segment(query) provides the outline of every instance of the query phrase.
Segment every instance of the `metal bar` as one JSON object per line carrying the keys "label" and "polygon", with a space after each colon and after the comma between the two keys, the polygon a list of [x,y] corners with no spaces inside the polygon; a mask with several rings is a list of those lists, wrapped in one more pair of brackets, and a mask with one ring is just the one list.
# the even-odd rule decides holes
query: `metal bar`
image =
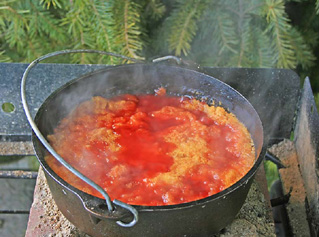
{"label": "metal bar", "polygon": [[286,195],[271,199],[270,202],[271,202],[271,206],[274,207],[281,205],[287,204],[290,198],[290,193],[286,194]]}
{"label": "metal bar", "polygon": [[266,160],[268,160],[272,162],[277,165],[278,169],[283,168],[287,168],[281,163],[280,159],[268,152],[267,152],[265,156]]}
{"label": "metal bar", "polygon": [[0,214],[28,214],[30,213],[29,210],[0,210]]}
{"label": "metal bar", "polygon": [[20,179],[36,179],[38,174],[38,172],[31,171],[13,170],[3,170],[1,171],[0,172],[0,178]]}

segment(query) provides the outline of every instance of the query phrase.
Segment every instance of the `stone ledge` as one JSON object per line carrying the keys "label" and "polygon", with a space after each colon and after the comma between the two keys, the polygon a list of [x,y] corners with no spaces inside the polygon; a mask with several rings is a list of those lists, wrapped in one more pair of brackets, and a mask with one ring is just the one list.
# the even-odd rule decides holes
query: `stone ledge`
{"label": "stone ledge", "polygon": [[307,215],[306,206],[306,201],[307,197],[305,188],[303,178],[300,172],[298,157],[295,146],[293,142],[288,140],[285,140],[280,143],[271,147],[269,150],[270,152],[280,159],[281,163],[285,166],[285,168],[279,169],[279,173],[282,185],[283,195],[289,195],[289,200],[285,207],[287,213],[291,234],[294,236],[310,236],[310,232]]}
{"label": "stone ledge", "polygon": [[[31,208],[28,225],[26,233],[26,237],[41,236],[58,236],[81,237],[87,237],[89,236],[80,231],[64,217],[55,204],[53,200],[44,175],[42,168],[40,167],[34,194],[34,200]],[[241,236],[244,234],[247,236],[271,236],[275,237],[274,223],[269,214],[269,208],[267,200],[261,191],[260,186],[256,181],[254,181],[250,190],[246,201],[234,222],[225,228],[220,234],[216,235],[221,237],[234,236]]]}
{"label": "stone ledge", "polygon": [[0,142],[0,156],[20,155],[34,155],[34,151],[33,149],[32,142],[28,141],[26,142]]}

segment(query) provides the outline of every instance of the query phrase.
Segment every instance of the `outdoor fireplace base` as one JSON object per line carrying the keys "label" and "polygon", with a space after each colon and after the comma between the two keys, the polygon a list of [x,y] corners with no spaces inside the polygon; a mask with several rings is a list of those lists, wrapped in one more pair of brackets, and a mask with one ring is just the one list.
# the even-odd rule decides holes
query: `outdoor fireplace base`
{"label": "outdoor fireplace base", "polygon": [[[257,173],[255,181],[254,181],[250,190],[246,201],[236,219],[219,234],[215,236],[260,236],[276,236],[275,233],[274,223],[272,218],[271,209],[269,205],[268,192],[265,188],[265,178],[263,171],[263,166]],[[40,167],[34,194],[34,200],[31,208],[27,230],[26,237],[41,236],[71,236],[82,237],[89,236],[80,231],[71,223],[66,219],[58,209],[53,200],[42,169]]]}
{"label": "outdoor fireplace base", "polygon": [[[289,225],[292,231],[300,229],[296,225],[302,223],[296,219],[300,217],[311,232],[302,234],[315,236],[319,235],[319,146],[319,118],[309,79],[301,87],[299,76],[291,70],[281,69],[222,68],[205,67],[200,69],[205,73],[225,82],[237,90],[251,102],[256,109],[262,120],[265,134],[269,146],[275,144],[281,145],[281,141],[294,137],[294,141],[289,141],[294,147],[295,151],[291,157],[297,156],[296,167],[300,175],[297,180],[303,183],[305,199],[300,196],[293,197],[296,187],[292,188],[290,199],[285,200],[283,205],[287,212]],[[10,102],[14,106],[15,110],[9,113],[0,110],[0,157],[33,155],[30,139],[31,131],[22,108],[20,93],[20,84],[22,75],[27,65],[16,63],[0,63],[0,86],[1,103]],[[39,64],[30,74],[28,89],[33,94],[30,98],[30,108],[34,115],[44,99],[56,89],[67,82],[79,76],[105,67],[105,65],[40,64]],[[27,237],[38,231],[47,231],[48,236],[54,235],[50,227],[58,228],[56,233],[70,233],[70,236],[81,236],[77,231],[58,211],[52,199],[41,170],[35,192],[33,207],[31,211]],[[264,187],[265,181],[260,182],[257,177],[246,202],[236,219],[231,225],[227,227],[221,235],[228,236],[236,230],[240,230],[240,235],[250,227],[251,234],[260,235],[260,226],[253,221],[264,220],[270,231],[274,232],[270,212],[270,207],[266,205],[269,201]],[[37,172],[29,172],[1,170],[0,175],[3,187],[8,177],[16,179],[34,178]],[[291,174],[289,167],[280,170],[282,179],[278,186],[284,185],[281,199],[286,198],[285,194],[289,194],[291,187],[297,182],[286,182],[284,173]],[[246,204],[249,200],[254,192],[266,212],[260,217],[254,211],[259,210]],[[29,212],[14,206],[8,207],[2,207],[2,215],[17,215],[21,213],[27,214]],[[300,203],[307,215],[299,215],[293,212],[294,216],[290,216],[291,206],[295,211],[293,199],[304,201]],[[270,150],[287,166],[281,152]],[[253,220],[245,216],[247,211],[251,212]],[[261,193],[266,193],[263,201]],[[244,226],[245,230],[239,228]]]}

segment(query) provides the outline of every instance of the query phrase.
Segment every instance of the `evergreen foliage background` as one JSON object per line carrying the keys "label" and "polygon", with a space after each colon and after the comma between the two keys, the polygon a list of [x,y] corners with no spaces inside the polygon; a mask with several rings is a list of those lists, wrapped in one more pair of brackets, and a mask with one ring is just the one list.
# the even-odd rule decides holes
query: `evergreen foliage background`
{"label": "evergreen foliage background", "polygon": [[[66,49],[96,49],[119,53],[133,58],[146,59],[171,54],[194,61],[204,66],[237,67],[257,67],[290,68],[296,70],[302,78],[310,75],[313,89],[319,93],[319,71],[318,67],[319,47],[319,0],[103,0],[1,0],[0,5],[0,62],[29,62],[40,56],[50,52]],[[61,58],[58,62],[71,63],[94,63],[117,64],[124,63],[121,59],[91,54],[76,54]]]}

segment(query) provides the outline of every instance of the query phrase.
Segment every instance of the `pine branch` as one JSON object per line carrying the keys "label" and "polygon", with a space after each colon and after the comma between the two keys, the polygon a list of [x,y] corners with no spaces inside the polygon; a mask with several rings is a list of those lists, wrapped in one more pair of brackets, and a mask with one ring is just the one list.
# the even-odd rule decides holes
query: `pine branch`
{"label": "pine branch", "polygon": [[[9,5],[4,5],[0,7],[0,18],[2,18],[1,23],[1,31],[2,35],[1,40],[3,44],[1,47],[2,50],[7,51],[3,46],[4,45],[11,49],[16,48],[17,51],[21,52],[20,50],[24,48],[25,43],[22,39],[28,38],[26,31],[29,27],[28,22],[26,19],[25,15],[27,15],[28,11],[24,11],[20,9],[16,9]],[[10,3],[6,1],[2,4],[7,4]],[[13,4],[20,4],[15,2],[10,2]],[[16,53],[17,56],[20,53]]]}
{"label": "pine branch", "polygon": [[2,63],[7,62],[5,63],[12,62],[12,59],[11,61],[10,57],[7,56],[5,51],[0,51],[0,62]]}
{"label": "pine branch", "polygon": [[249,19],[246,15],[246,12],[244,12],[244,4],[242,0],[239,0],[238,3],[238,16],[237,20],[238,24],[237,23],[238,32],[240,40],[239,52],[237,64],[238,67],[241,67],[244,56],[245,51],[247,47],[247,40],[249,37],[250,32],[249,31],[249,25],[250,17]]}
{"label": "pine branch", "polygon": [[56,8],[60,8],[61,10],[62,6],[62,5],[60,1],[58,0],[40,0],[40,4],[42,4],[46,9],[50,9],[51,6],[56,9]]}
{"label": "pine branch", "polygon": [[0,7],[0,10],[7,10],[14,14],[16,16],[22,21],[24,22],[25,25],[26,23],[26,19],[20,14],[27,13],[29,12],[27,11],[23,11],[19,10],[21,11],[18,10],[18,11],[9,6],[2,6],[4,7]]}
{"label": "pine branch", "polygon": [[86,14],[87,12],[86,4],[78,0],[75,0],[72,5],[71,3],[70,9],[67,13],[64,18],[61,19],[61,21],[60,26],[64,27],[66,25],[68,34],[72,35],[74,39],[77,39],[80,32],[79,28],[80,30],[84,25],[85,27],[85,19],[81,19],[84,17],[83,16],[82,14]]}
{"label": "pine branch", "polygon": [[284,1],[280,0],[266,0],[265,7],[266,17],[268,24],[266,31],[272,38],[274,43],[273,44],[274,52],[277,52],[273,60],[276,61],[279,68],[296,68],[297,62],[289,37],[289,31],[291,30],[291,26],[284,10]]}
{"label": "pine branch", "polygon": [[152,19],[159,20],[164,14],[166,10],[166,8],[164,4],[158,0],[149,0],[146,6],[145,11],[146,15],[151,17]]}
{"label": "pine branch", "polygon": [[116,37],[115,40],[117,47],[122,48],[119,52],[126,56],[138,59],[142,59],[142,57],[138,55],[138,52],[142,50],[142,42],[140,38],[142,33],[142,29],[140,27],[140,14],[142,10],[139,4],[128,0],[121,1],[115,1],[113,8],[115,25],[115,33]]}
{"label": "pine branch", "polygon": [[250,64],[244,66],[252,67],[269,68],[274,66],[273,59],[274,52],[272,51],[271,44],[269,37],[268,37],[260,26],[255,24],[256,23],[252,23],[250,26],[250,34],[249,45],[247,53],[249,56],[250,60]]}
{"label": "pine branch", "polygon": [[[311,15],[303,18],[306,22],[301,25],[298,29],[293,27],[285,10],[286,1],[305,2],[310,0],[213,0],[176,0],[172,1],[156,0],[124,0],[120,1],[76,0],[69,1],[53,0],[44,0],[36,1],[2,0],[0,4],[0,60],[29,61],[40,55],[57,50],[69,48],[91,48],[120,53],[129,57],[141,58],[141,54],[146,52],[150,57],[166,54],[172,52],[176,54],[195,58],[197,62],[217,66],[276,67],[295,68],[298,64],[305,68],[310,67],[315,59],[312,51],[318,44],[318,28],[319,0],[313,1],[317,4],[315,9],[310,9]],[[64,57],[61,61],[77,63],[119,63],[118,59],[92,54],[76,54]]]}
{"label": "pine branch", "polygon": [[5,35],[5,39],[8,43],[8,46],[11,48],[17,47],[18,48],[23,48],[24,42],[20,40],[27,37],[26,36],[26,32],[25,28],[27,28],[25,21],[21,21],[20,18],[13,18],[11,22],[8,24],[7,28],[8,30]]}
{"label": "pine branch", "polygon": [[233,53],[238,53],[237,49],[238,39],[235,33],[236,29],[234,23],[231,19],[231,16],[229,15],[225,12],[221,12],[217,17],[216,21],[216,26],[214,34],[220,45],[220,49],[218,54],[221,55],[226,49]]}
{"label": "pine branch", "polygon": [[261,15],[262,4],[264,4],[264,0],[236,1],[236,4],[231,0],[227,1],[220,1],[212,6],[208,7],[200,22],[200,27],[199,32],[201,32],[196,39],[193,47],[192,54],[198,61],[201,64],[212,66],[222,66],[257,67],[269,67],[274,66],[272,58],[274,54],[270,46],[270,37],[263,33],[265,25]]}
{"label": "pine branch", "polygon": [[305,44],[303,37],[297,29],[293,28],[292,27],[290,34],[291,40],[291,44],[296,56],[297,61],[304,69],[308,69],[310,67],[314,65],[315,57],[307,44]]}
{"label": "pine branch", "polygon": [[[193,46],[192,53],[200,64],[212,66],[236,66],[238,59],[238,51],[239,42],[238,33],[236,25],[236,20],[239,15],[234,13],[234,12],[238,13],[237,4],[221,1],[219,1],[212,3],[212,2],[207,5],[204,12],[201,17],[199,23],[199,33],[196,37]],[[225,9],[232,5],[232,11]]]}
{"label": "pine branch", "polygon": [[168,19],[166,24],[169,26],[169,36],[168,40],[169,46],[169,51],[174,51],[175,55],[179,56],[182,54],[187,55],[191,47],[191,43],[197,31],[197,21],[203,10],[204,1],[189,0],[187,1],[179,1],[176,8]]}
{"label": "pine branch", "polygon": [[271,55],[273,55],[273,51],[270,50],[270,43],[268,37],[264,34],[262,32],[263,27],[260,23],[260,10],[263,5],[263,1],[254,1],[252,0],[248,1],[238,0],[238,7],[237,14],[234,15],[237,28],[238,39],[240,40],[238,54],[234,54],[232,61],[232,64],[238,67],[270,67],[274,64],[271,61]]}
{"label": "pine branch", "polygon": [[[95,48],[95,40],[94,36],[95,32],[90,23],[94,12],[90,4],[90,0],[74,0],[70,6],[70,9],[62,20],[60,25],[64,28],[64,26],[71,37],[69,40],[70,44],[69,47],[74,49],[78,49]],[[95,63],[96,61],[97,55],[83,53],[81,54],[71,54],[71,62],[76,63]]]}
{"label": "pine branch", "polygon": [[[52,51],[52,46],[63,41],[65,35],[63,31],[58,28],[58,20],[53,17],[50,12],[42,8],[42,6],[38,4],[33,4],[33,1],[28,0],[24,1],[11,1],[12,5],[4,6],[12,11],[7,11],[0,27],[6,42],[9,43],[5,45],[9,48],[0,47],[3,49],[13,49],[10,52],[10,57],[14,58],[15,60],[28,61],[32,60],[40,55],[47,53],[48,51]],[[51,47],[44,47],[45,43],[40,44],[41,41],[50,42],[51,40],[55,41],[51,45]],[[0,18],[2,18],[1,16],[3,12],[0,11]],[[36,45],[36,47],[32,46]]]}
{"label": "pine branch", "polygon": [[[96,38],[97,48],[101,50],[104,50],[110,52],[114,52],[112,45],[114,44],[114,41],[113,36],[111,31],[110,33],[110,28],[114,25],[112,16],[111,11],[111,6],[106,3],[100,3],[100,1],[92,0],[90,3],[94,13],[92,22],[96,22],[94,28],[97,29],[96,34],[97,32]],[[111,64],[114,64],[114,60],[113,57],[110,57],[109,60]],[[101,55],[99,62],[101,63],[103,58],[106,58],[102,56]]]}
{"label": "pine branch", "polygon": [[32,37],[36,37],[36,34],[42,35],[45,34],[51,38],[58,39],[60,40],[58,41],[64,42],[65,40],[65,35],[61,28],[59,26],[59,21],[53,17],[52,17],[48,11],[42,11],[41,7],[34,5],[31,1],[30,3],[33,17],[31,19],[29,25],[30,25],[29,30],[31,38]]}

